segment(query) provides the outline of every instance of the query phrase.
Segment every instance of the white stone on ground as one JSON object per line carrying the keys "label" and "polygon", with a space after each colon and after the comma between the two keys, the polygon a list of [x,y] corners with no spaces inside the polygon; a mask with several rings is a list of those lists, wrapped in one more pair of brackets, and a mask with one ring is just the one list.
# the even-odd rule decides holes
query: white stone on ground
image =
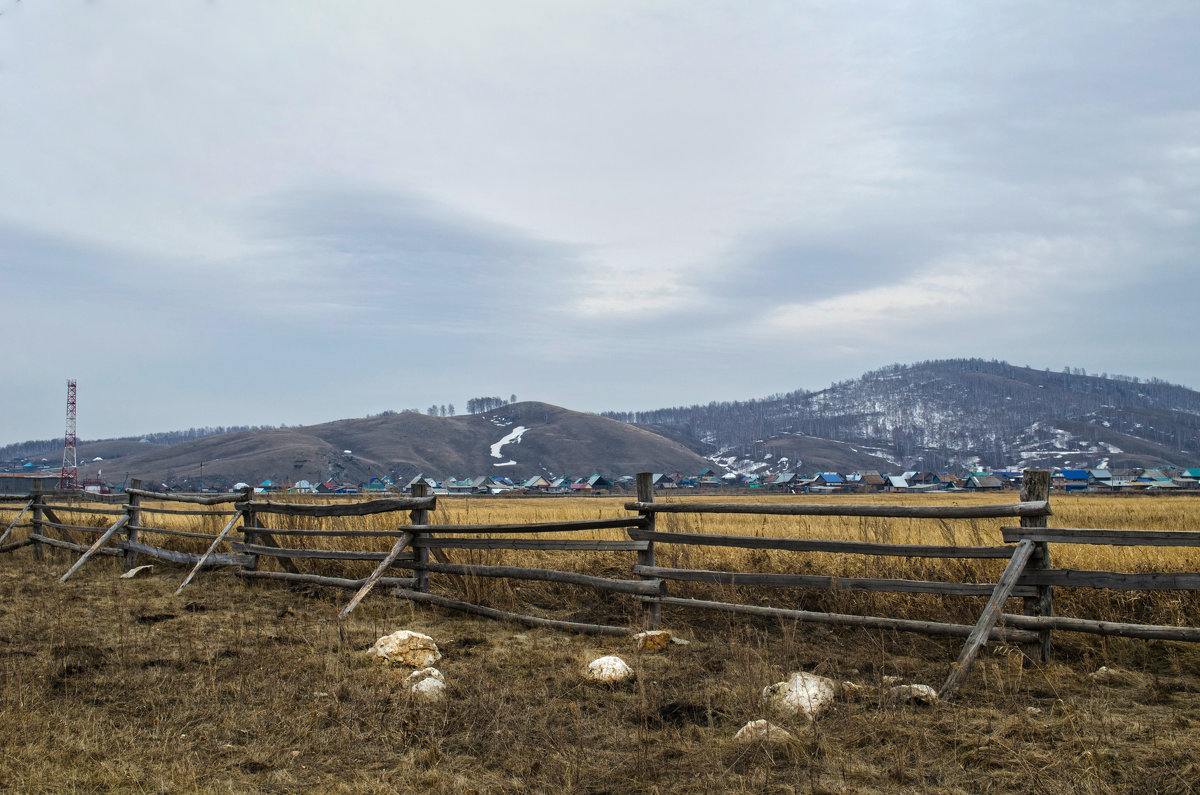
{"label": "white stone on ground", "polygon": [[787,743],[795,740],[794,735],[782,728],[771,723],[763,718],[746,724],[736,733],[733,739],[738,742],[749,743]]}
{"label": "white stone on ground", "polygon": [[369,653],[381,661],[418,669],[426,668],[441,659],[441,655],[433,639],[421,633],[404,630],[381,637],[374,644]]}
{"label": "white stone on ground", "polygon": [[617,684],[627,681],[634,676],[634,672],[624,660],[617,656],[610,655],[593,660],[588,666],[586,672],[588,678],[602,683]]}
{"label": "white stone on ground", "polygon": [[415,699],[428,702],[437,702],[443,698],[446,685],[444,677],[438,669],[431,667],[426,667],[408,675],[404,681],[403,686],[408,689]]}
{"label": "white stone on ground", "polygon": [[931,686],[923,684],[896,685],[888,691],[888,700],[893,703],[913,703],[929,705],[938,701],[937,691]]}
{"label": "white stone on ground", "polygon": [[836,683],[832,680],[822,676],[805,672],[796,672],[786,681],[767,686],[762,693],[763,700],[771,707],[781,712],[792,715],[803,715],[811,720],[817,717],[835,699]]}

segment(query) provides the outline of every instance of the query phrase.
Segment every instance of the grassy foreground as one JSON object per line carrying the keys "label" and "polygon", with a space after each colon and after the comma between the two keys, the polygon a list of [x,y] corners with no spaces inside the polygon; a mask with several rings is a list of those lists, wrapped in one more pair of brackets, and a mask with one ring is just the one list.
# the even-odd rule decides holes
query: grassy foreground
{"label": "grassy foreground", "polygon": [[[57,552],[36,563],[26,549],[0,559],[0,790],[27,792],[97,791],[588,792],[1194,792],[1200,782],[1200,649],[1184,643],[1112,640],[1056,632],[1054,663],[1024,668],[1017,649],[993,644],[985,651],[955,705],[891,706],[881,695],[889,677],[939,686],[959,649],[960,641],[665,610],[665,624],[692,643],[640,657],[627,639],[581,637],[466,618],[375,593],[345,622],[334,618],[348,593],[240,582],[229,572],[206,573],[179,597],[172,595],[185,570],[158,563],[150,579],[119,580],[119,562],[97,559],[63,586],[55,581],[74,558]],[[679,530],[927,542],[998,543],[1000,522],[921,523],[708,517],[672,517],[663,524]],[[744,722],[766,716],[758,697],[763,687],[801,669],[867,686],[857,698],[841,700],[814,724],[778,718],[800,741],[780,748],[739,746],[730,739]],[[552,584],[434,578],[436,590],[526,612],[632,624],[638,616],[632,600]],[[871,572],[873,576],[994,577],[994,572],[945,568],[963,564],[855,557],[790,559],[746,551],[662,549],[658,560],[715,568]],[[1054,498],[1055,525],[1200,530],[1194,499]],[[440,644],[450,697],[441,707],[418,706],[400,686],[404,673],[375,665],[364,653],[379,635],[403,628],[425,631]],[[727,598],[895,615],[974,619],[979,599],[711,589]],[[623,499],[461,500],[439,500],[438,523],[543,521],[620,515]],[[1200,613],[1192,594],[1058,590],[1059,613],[1199,625]],[[1054,547],[1054,564],[1120,570],[1200,570],[1194,551]],[[631,556],[520,553],[519,561],[626,577]],[[590,658],[619,653],[638,670],[637,683],[613,690],[584,683],[579,672]],[[220,520],[165,516],[176,529],[220,529]],[[494,562],[519,553],[462,553],[455,559]]]}
{"label": "grassy foreground", "polygon": [[[55,579],[69,559],[50,554],[44,563],[3,561],[0,576],[0,788],[13,792],[178,791],[487,792],[1192,792],[1200,785],[1200,658],[1193,649],[1165,642],[1102,642],[1063,636],[1056,663],[1023,669],[1015,649],[993,646],[979,663],[959,703],[929,707],[888,705],[875,688],[891,677],[939,685],[958,644],[908,635],[683,615],[671,624],[691,644],[640,657],[627,639],[589,638],[464,618],[379,595],[342,623],[333,618],[344,595],[242,584],[225,572],[207,576],[201,588],[174,597],[181,571],[164,566],[148,579],[119,581],[116,562],[102,560],[62,586]],[[760,689],[796,670],[809,670],[869,687],[858,699],[841,701],[814,724],[778,718],[800,741],[782,748],[745,747],[730,739],[744,722],[764,716]],[[378,666],[363,653],[379,635],[402,628],[425,631],[438,641],[451,697],[439,707],[418,706],[399,685],[405,673]],[[583,683],[579,669],[606,652],[621,654],[639,671],[636,684],[613,689]],[[1108,680],[1089,677],[1102,663],[1118,670]]]}

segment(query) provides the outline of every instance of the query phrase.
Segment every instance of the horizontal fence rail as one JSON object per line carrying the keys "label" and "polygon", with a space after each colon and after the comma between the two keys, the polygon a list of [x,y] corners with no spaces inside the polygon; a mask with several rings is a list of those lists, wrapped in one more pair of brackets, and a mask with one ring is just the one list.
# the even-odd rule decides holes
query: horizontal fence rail
{"label": "horizontal fence rail", "polygon": [[[700,610],[784,620],[965,638],[964,646],[940,693],[953,699],[983,646],[990,641],[1020,644],[1027,655],[1046,660],[1052,630],[1134,638],[1200,642],[1200,628],[1102,621],[1054,615],[1053,589],[1073,587],[1129,591],[1200,590],[1200,572],[1132,573],[1051,567],[1049,544],[1179,547],[1200,547],[1200,532],[1050,527],[1049,472],[1028,469],[1018,502],[964,506],[936,505],[658,502],[648,472],[637,475],[638,499],[624,504],[629,515],[593,519],[522,523],[436,524],[437,499],[424,484],[414,484],[411,496],[319,503],[258,499],[251,489],[223,495],[185,495],[144,490],[136,480],[125,494],[110,498],[52,489],[1,501],[0,553],[31,547],[39,560],[46,546],[81,555],[61,579],[66,580],[96,554],[122,558],[127,569],[141,556],[192,567],[177,594],[202,570],[229,566],[241,579],[342,588],[356,591],[338,614],[346,617],[377,586],[387,587],[394,596],[433,606],[538,627],[611,635],[631,633],[635,628],[520,614],[432,592],[431,577],[445,578],[469,594],[475,578],[563,584],[631,597],[647,629],[660,626],[662,608]],[[658,525],[658,516],[690,515],[832,517],[951,521],[1020,519],[1020,526],[999,527],[1003,545],[916,544],[668,530]],[[657,564],[657,551],[680,546],[922,559],[1003,560],[1007,564],[996,582],[968,582],[773,571],[742,571]],[[891,616],[858,615],[671,595],[671,582],[728,588],[721,596],[732,599],[738,588],[787,589],[989,597],[974,625]],[[456,561],[447,555],[453,550],[633,554],[622,567],[626,576],[603,576],[547,566]],[[156,526],[156,517],[192,517],[225,525],[219,533]],[[391,549],[337,548],[338,539],[370,546],[386,540]],[[625,538],[577,536],[623,530]],[[365,575],[332,576],[331,572],[361,568]],[[1022,612],[1005,611],[1007,601],[1021,599]],[[205,542],[207,552],[191,551],[196,542]]]}

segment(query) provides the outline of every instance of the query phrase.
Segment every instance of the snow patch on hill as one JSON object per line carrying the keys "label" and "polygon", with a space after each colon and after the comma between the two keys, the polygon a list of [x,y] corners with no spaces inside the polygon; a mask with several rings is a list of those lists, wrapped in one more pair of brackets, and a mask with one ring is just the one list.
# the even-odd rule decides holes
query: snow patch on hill
{"label": "snow patch on hill", "polygon": [[523,435],[528,429],[524,426],[519,425],[497,442],[490,446],[490,453],[492,458],[503,458],[501,450],[505,445],[510,443],[519,444]]}

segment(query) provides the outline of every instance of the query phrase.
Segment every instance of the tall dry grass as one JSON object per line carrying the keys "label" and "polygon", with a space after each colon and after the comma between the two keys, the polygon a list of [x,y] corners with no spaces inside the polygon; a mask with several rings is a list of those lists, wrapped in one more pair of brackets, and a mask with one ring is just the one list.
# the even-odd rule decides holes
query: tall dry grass
{"label": "tall dry grass", "polygon": [[[658,514],[659,531],[847,540],[902,544],[1000,545],[1002,526],[1016,524],[1016,519],[966,520],[890,519],[867,517],[798,517],[713,514]],[[996,582],[1004,560],[931,559],[657,544],[657,565],[684,568],[986,583]],[[671,595],[792,607],[973,623],[982,603],[981,598],[805,589],[767,589],[671,582]],[[639,605],[631,598],[601,594],[570,585],[433,574],[434,591],[499,608],[554,616],[635,623]],[[1200,498],[1184,496],[1056,495],[1052,496],[1050,526],[1166,530],[1200,530]],[[435,524],[522,524],[627,517],[626,497],[441,497],[429,521]],[[1128,592],[1060,587],[1056,594],[1056,613],[1104,620],[1200,626],[1200,593],[1172,591]],[[1200,571],[1200,549],[1184,547],[1122,547],[1052,544],[1051,560],[1054,567],[1139,573]],[[633,553],[476,550],[446,550],[445,558],[455,563],[532,566],[629,579]],[[659,496],[660,501],[929,505],[973,505],[1015,501],[1015,493],[984,495],[849,495]],[[393,530],[408,523],[408,514],[402,512],[344,519],[259,515],[266,525],[279,529],[344,529]],[[229,512],[217,509],[204,516],[144,513],[143,525],[214,534],[224,526]],[[276,539],[290,547],[384,551],[393,543],[387,538],[280,536]],[[300,560],[301,571],[345,577],[364,577],[375,567],[373,562]],[[193,552],[207,548],[206,540],[142,532],[142,542]],[[620,529],[541,535],[614,540],[626,537]],[[110,518],[58,511],[65,522],[105,526]],[[358,498],[288,497],[301,502],[351,501]],[[261,568],[276,569],[279,562],[263,558]],[[146,507],[178,508],[180,504],[146,503]]]}

